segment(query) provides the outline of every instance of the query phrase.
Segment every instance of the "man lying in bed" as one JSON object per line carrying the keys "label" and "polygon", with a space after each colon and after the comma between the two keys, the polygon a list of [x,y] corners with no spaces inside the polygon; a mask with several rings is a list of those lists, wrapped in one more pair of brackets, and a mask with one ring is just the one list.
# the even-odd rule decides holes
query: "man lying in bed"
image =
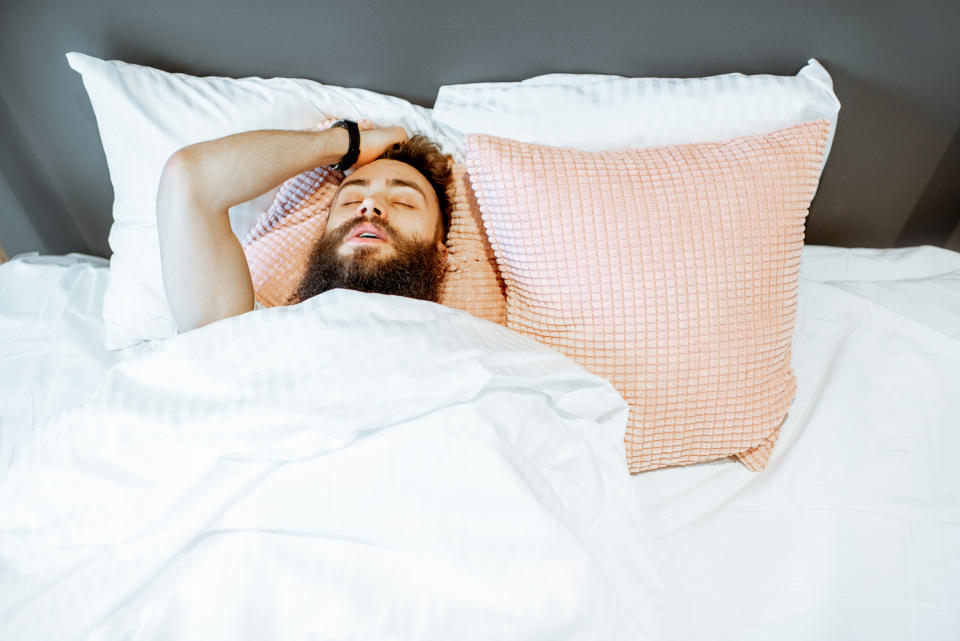
{"label": "man lying in bed", "polygon": [[290,302],[298,302],[336,287],[436,301],[446,265],[445,235],[449,225],[451,207],[447,193],[452,176],[447,156],[440,153],[439,145],[421,135],[410,138],[401,126],[359,131],[359,146],[351,150],[349,129],[354,123],[321,131],[258,130],[241,133],[184,147],[168,158],[159,183],[157,211],[163,283],[178,331],[182,332],[255,309],[254,290],[244,251],[230,225],[227,209],[265,193],[291,177],[318,166],[337,164],[339,169],[355,169],[341,184],[333,199],[325,231],[311,254],[305,275]]}

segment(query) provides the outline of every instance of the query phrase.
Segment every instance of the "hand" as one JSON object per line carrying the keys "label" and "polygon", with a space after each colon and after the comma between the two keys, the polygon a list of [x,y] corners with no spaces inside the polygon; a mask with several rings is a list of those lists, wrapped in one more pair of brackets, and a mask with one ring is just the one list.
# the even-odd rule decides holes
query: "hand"
{"label": "hand", "polygon": [[[379,128],[373,123],[365,119],[357,119],[358,127],[360,131],[360,150],[358,159],[351,168],[353,170],[376,159],[393,144],[408,140],[408,135],[405,129],[399,126]],[[318,131],[329,129],[339,118],[329,117],[318,124],[313,130]]]}
{"label": "hand", "polygon": [[376,128],[360,131],[360,150],[358,159],[351,169],[355,169],[376,159],[395,143],[401,143],[408,139],[408,135],[404,127],[392,127]]}

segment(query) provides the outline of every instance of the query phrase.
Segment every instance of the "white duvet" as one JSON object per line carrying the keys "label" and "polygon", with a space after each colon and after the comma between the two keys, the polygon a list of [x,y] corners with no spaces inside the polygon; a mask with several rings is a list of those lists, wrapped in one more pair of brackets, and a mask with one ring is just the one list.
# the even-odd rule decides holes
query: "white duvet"
{"label": "white duvet", "polygon": [[625,464],[623,442],[627,406],[611,386],[552,350],[498,326],[446,307],[402,298],[335,290],[293,306],[252,312],[177,336],[111,368],[91,401],[42,426],[19,453],[0,486],[0,639],[235,639],[639,639],[653,638],[662,582],[645,552],[644,524]]}

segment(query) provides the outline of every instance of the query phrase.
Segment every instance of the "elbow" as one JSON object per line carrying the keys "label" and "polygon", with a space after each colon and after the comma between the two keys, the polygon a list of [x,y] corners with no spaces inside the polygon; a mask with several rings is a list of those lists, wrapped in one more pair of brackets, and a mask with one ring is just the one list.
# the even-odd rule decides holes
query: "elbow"
{"label": "elbow", "polygon": [[158,220],[166,216],[171,212],[183,210],[184,204],[195,200],[195,161],[189,147],[185,147],[175,152],[167,159],[162,170],[158,187],[156,205],[156,213]]}
{"label": "elbow", "polygon": [[165,185],[181,187],[189,184],[189,180],[194,171],[195,159],[190,146],[179,149],[172,154],[165,163],[161,173],[160,182],[161,186]]}

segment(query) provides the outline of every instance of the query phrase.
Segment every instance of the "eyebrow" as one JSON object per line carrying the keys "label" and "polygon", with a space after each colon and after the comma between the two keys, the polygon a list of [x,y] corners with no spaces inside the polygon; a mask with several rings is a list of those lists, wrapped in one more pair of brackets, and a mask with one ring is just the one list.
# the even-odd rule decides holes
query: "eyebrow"
{"label": "eyebrow", "polygon": [[[403,179],[396,178],[388,180],[387,186],[399,186],[412,188],[418,192],[423,198],[425,202],[429,202],[425,193],[416,183]],[[341,190],[346,187],[354,185],[363,186],[369,186],[369,180],[360,178],[346,181],[339,186]]]}

